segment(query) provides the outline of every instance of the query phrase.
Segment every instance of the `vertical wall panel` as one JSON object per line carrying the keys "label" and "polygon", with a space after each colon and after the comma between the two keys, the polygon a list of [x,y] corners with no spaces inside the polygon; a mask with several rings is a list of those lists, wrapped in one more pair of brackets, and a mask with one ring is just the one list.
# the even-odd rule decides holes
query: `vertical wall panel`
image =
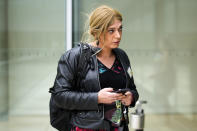
{"label": "vertical wall panel", "polygon": [[9,101],[8,94],[8,48],[7,37],[8,39],[7,32],[7,4],[6,0],[1,0],[0,3],[0,106],[0,120],[4,120],[7,119],[8,113],[8,99]]}
{"label": "vertical wall panel", "polygon": [[48,104],[50,95],[47,90],[52,86],[55,78],[58,60],[60,56],[65,50],[65,1],[63,0],[56,1],[52,0],[9,0],[9,41],[9,83],[10,113],[15,115],[16,114],[48,114],[49,109]]}

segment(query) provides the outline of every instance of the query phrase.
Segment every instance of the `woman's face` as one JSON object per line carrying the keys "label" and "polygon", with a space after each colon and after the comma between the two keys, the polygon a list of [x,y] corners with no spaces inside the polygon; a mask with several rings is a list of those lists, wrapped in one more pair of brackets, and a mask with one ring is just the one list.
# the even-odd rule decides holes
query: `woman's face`
{"label": "woman's face", "polygon": [[101,33],[100,40],[99,42],[101,43],[100,46],[102,47],[104,43],[106,49],[107,48],[113,49],[118,47],[120,43],[122,35],[122,22],[119,20],[115,19],[113,24],[109,26],[106,32],[107,33]]}

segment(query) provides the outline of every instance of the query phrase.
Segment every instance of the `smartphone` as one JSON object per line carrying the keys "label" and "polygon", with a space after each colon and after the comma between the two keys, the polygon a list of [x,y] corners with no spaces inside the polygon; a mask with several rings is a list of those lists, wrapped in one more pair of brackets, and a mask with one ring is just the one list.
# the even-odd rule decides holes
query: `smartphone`
{"label": "smartphone", "polygon": [[120,93],[124,94],[129,90],[127,89],[120,89],[113,91],[116,93]]}

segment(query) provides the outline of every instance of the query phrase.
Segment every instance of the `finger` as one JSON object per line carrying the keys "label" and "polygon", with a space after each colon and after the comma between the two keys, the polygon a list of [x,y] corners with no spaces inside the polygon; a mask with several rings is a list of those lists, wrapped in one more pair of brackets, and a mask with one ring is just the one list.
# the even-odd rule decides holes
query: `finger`
{"label": "finger", "polygon": [[122,93],[115,93],[117,97],[124,96]]}
{"label": "finger", "polygon": [[112,92],[113,90],[113,88],[103,88],[102,90],[106,91],[107,92]]}
{"label": "finger", "polygon": [[112,97],[117,100],[121,100],[124,96],[120,94],[116,93],[111,93],[113,94]]}
{"label": "finger", "polygon": [[124,101],[121,102],[123,103],[121,104],[126,105],[126,102]]}
{"label": "finger", "polygon": [[114,93],[114,97],[116,97],[118,99],[125,97],[123,94],[119,93]]}
{"label": "finger", "polygon": [[121,101],[126,99],[126,97],[125,96],[124,96],[117,97],[117,100],[121,100]]}
{"label": "finger", "polygon": [[127,96],[127,95],[131,95],[131,93],[132,92],[128,91],[124,94]]}

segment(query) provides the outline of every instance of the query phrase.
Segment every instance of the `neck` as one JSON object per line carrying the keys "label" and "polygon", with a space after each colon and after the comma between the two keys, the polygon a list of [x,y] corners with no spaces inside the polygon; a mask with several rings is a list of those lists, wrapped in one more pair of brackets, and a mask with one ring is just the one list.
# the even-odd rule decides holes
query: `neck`
{"label": "neck", "polygon": [[113,55],[112,49],[104,47],[105,48],[101,47],[99,47],[103,49],[101,51],[98,55],[98,57],[102,57],[107,58],[114,56]]}
{"label": "neck", "polygon": [[102,48],[101,52],[98,53],[98,57],[102,57],[107,58],[114,56],[113,55],[112,49],[104,47],[103,48],[103,44],[99,43],[98,47],[96,43],[97,42],[94,42],[90,43],[91,45],[97,47]]}

